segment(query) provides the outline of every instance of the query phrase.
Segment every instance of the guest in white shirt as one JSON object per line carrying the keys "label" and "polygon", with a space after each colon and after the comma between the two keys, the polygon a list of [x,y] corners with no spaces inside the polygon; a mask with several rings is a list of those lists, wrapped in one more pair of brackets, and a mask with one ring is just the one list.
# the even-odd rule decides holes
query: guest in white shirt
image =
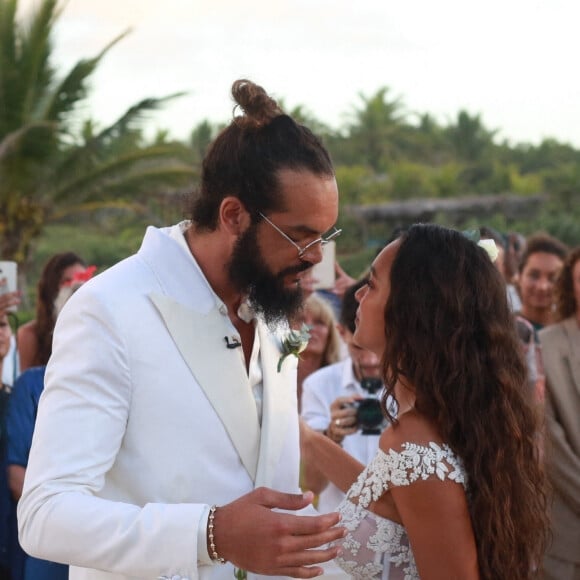
{"label": "guest in white shirt", "polygon": [[[358,303],[355,298],[355,292],[367,282],[365,278],[346,290],[343,299],[338,330],[347,347],[349,356],[340,362],[324,367],[308,376],[303,383],[302,404],[301,416],[310,427],[324,433],[362,463],[368,463],[376,453],[382,429],[386,426],[379,409],[378,400],[382,386],[380,378],[380,360],[375,354],[358,346],[353,340]],[[303,486],[319,494],[317,508],[322,514],[334,511],[344,495],[335,485],[331,483],[317,470],[315,465],[306,463],[303,466]],[[376,406],[369,402],[368,405],[376,410],[373,416],[375,428],[362,428],[357,418],[357,406],[359,401],[376,397]],[[370,392],[362,386],[370,387]]]}

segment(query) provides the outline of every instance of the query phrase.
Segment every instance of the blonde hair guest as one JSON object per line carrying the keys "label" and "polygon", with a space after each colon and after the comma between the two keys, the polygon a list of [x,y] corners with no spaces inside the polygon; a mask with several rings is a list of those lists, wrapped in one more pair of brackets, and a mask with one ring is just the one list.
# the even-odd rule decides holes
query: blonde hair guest
{"label": "blonde hair guest", "polygon": [[302,390],[302,384],[305,378],[315,371],[326,366],[339,361],[341,357],[342,342],[337,327],[337,320],[329,303],[315,294],[311,294],[307,299],[301,314],[293,326],[299,327],[303,324],[310,326],[310,339],[306,348],[300,355],[298,367],[297,390],[298,401],[300,406]]}

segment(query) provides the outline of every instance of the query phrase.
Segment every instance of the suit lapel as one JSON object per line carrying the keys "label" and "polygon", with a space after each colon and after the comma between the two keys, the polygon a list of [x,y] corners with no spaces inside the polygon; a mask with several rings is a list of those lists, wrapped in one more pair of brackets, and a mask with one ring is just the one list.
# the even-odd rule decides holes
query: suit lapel
{"label": "suit lapel", "polygon": [[256,486],[271,486],[278,467],[283,447],[287,437],[288,429],[288,422],[291,416],[291,409],[296,407],[296,378],[297,358],[288,356],[278,374],[277,367],[280,356],[279,337],[269,331],[264,323],[258,321],[257,328],[260,341],[261,359],[263,374],[263,412],[260,456],[256,478]]}
{"label": "suit lapel", "polygon": [[564,335],[566,340],[564,345],[565,361],[569,367],[572,379],[575,384],[577,391],[580,392],[580,329],[575,318],[569,318],[563,321]]}
{"label": "suit lapel", "polygon": [[231,330],[224,317],[215,307],[207,313],[201,313],[186,307],[163,294],[151,293],[150,298],[162,317],[166,326],[183,358],[221,420],[231,440],[252,480],[256,479],[260,442],[260,430],[255,402],[250,389],[247,373],[238,349],[226,349],[223,337],[231,334]]}

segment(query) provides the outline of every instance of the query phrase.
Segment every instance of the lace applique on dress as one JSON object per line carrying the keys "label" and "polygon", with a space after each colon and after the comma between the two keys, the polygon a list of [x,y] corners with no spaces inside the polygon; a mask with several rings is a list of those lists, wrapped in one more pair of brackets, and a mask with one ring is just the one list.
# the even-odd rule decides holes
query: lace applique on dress
{"label": "lace applique on dress", "polygon": [[410,485],[419,479],[424,480],[436,477],[442,481],[449,479],[466,487],[465,473],[461,462],[446,444],[440,445],[432,442],[425,446],[405,442],[400,452],[391,449],[387,454],[381,448],[350,489],[338,508],[342,516],[342,524],[347,530],[347,535],[339,543],[343,550],[342,555],[336,560],[339,566],[352,577],[360,579],[405,580],[415,580],[419,578],[411,548],[405,528],[400,524],[374,514],[367,509],[372,502],[378,500],[388,488]]}

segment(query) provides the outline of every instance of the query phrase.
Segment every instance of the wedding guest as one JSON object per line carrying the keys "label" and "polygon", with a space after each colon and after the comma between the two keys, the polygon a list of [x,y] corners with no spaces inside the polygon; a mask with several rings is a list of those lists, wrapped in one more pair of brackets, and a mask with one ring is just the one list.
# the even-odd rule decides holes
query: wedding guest
{"label": "wedding guest", "polygon": [[211,144],[202,164],[200,190],[191,197],[190,220],[165,229],[149,227],[139,252],[89,281],[68,301],[56,323],[53,353],[47,368],[19,511],[20,538],[25,550],[36,557],[71,564],[70,580],[118,580],[134,578],[209,578],[220,580],[248,574],[311,578],[323,572],[321,564],[337,556],[338,549],[327,545],[345,534],[337,514],[306,515],[313,494],[299,491],[299,441],[296,390],[296,355],[302,344],[288,350],[289,323],[302,305],[301,276],[322,258],[322,244],[341,233],[333,228],[338,214],[338,193],[331,160],[318,137],[284,113],[264,89],[245,79],[232,84],[236,115]]}
{"label": "wedding guest", "polygon": [[526,238],[518,232],[511,231],[504,234],[504,275],[509,285],[510,297],[512,310],[517,311],[521,310],[521,303],[515,282],[518,274],[518,267],[521,262],[526,245]]}
{"label": "wedding guest", "polygon": [[540,233],[529,237],[520,263],[517,284],[521,302],[521,310],[515,314],[516,326],[524,352],[528,368],[528,386],[537,401],[543,401],[545,385],[542,354],[537,332],[545,326],[554,322],[555,318],[555,304],[554,287],[568,249],[558,240],[546,234]]}
{"label": "wedding guest", "polygon": [[42,271],[37,288],[36,311],[36,318],[23,325],[18,329],[17,338],[20,361],[20,372],[34,366],[46,365],[51,354],[54,327],[56,318],[55,313],[54,302],[62,286],[70,283],[76,274],[85,271],[86,265],[80,257],[72,252],[63,252],[52,256],[46,263]]}
{"label": "wedding guest", "polygon": [[[13,542],[10,532],[13,528],[12,521],[14,516],[8,491],[6,472],[6,436],[5,419],[11,390],[10,386],[2,381],[0,391],[0,580],[10,580],[11,554],[11,546]],[[12,331],[5,308],[11,306],[13,302],[9,297],[0,296],[0,375],[1,377],[4,361],[10,350]]]}
{"label": "wedding guest", "polygon": [[555,306],[554,289],[555,283],[567,253],[567,248],[563,243],[548,234],[538,233],[526,239],[526,246],[518,270],[517,285],[522,305],[517,315],[530,323],[536,332],[540,330],[545,326],[554,322]]}
{"label": "wedding guest", "polygon": [[302,389],[304,380],[315,371],[337,362],[341,357],[341,339],[336,326],[337,322],[331,306],[323,299],[314,294],[306,299],[303,310],[297,318],[297,325],[306,324],[309,328],[310,338],[304,351],[300,353],[297,372],[297,392],[299,409],[302,396]]}
{"label": "wedding guest", "polygon": [[494,241],[498,251],[498,255],[494,263],[504,278],[506,285],[506,291],[509,305],[513,311],[519,311],[521,307],[521,302],[517,293],[517,289],[513,283],[513,274],[509,264],[509,257],[506,251],[506,241],[500,233],[491,228],[486,226],[479,227],[481,239],[490,239]]}
{"label": "wedding guest", "polygon": [[[541,564],[547,524],[545,479],[536,442],[537,417],[524,395],[526,370],[507,301],[503,280],[485,251],[460,233],[437,225],[415,225],[384,249],[374,261],[368,285],[357,292],[359,304],[354,341],[380,355],[384,382],[383,411],[393,424],[382,432],[378,453],[366,468],[332,441],[302,424],[303,451],[347,495],[339,508],[348,534],[340,542],[343,552],[337,561],[353,578],[403,580],[456,578],[464,580],[529,580]],[[399,413],[395,419],[385,402],[390,395],[396,399]]]}
{"label": "wedding guest", "polygon": [[545,454],[547,465],[547,472],[553,491],[553,498],[551,506],[551,539],[544,560],[544,580],[578,580],[580,576],[580,335],[580,246],[569,253],[556,284],[556,323],[545,328],[539,332],[546,378],[546,439]]}
{"label": "wedding guest", "polygon": [[[8,437],[6,459],[6,463],[8,478],[8,485],[14,501],[18,502],[21,496],[28,462],[40,397],[43,391],[46,365],[28,368],[18,378],[14,386],[6,418],[6,431]],[[18,578],[25,580],[68,580],[68,566],[58,563],[39,559],[23,554],[23,560]],[[76,272],[73,277],[62,285],[54,301],[54,313],[55,321],[68,299],[93,275],[96,267],[92,266],[81,272]]]}

